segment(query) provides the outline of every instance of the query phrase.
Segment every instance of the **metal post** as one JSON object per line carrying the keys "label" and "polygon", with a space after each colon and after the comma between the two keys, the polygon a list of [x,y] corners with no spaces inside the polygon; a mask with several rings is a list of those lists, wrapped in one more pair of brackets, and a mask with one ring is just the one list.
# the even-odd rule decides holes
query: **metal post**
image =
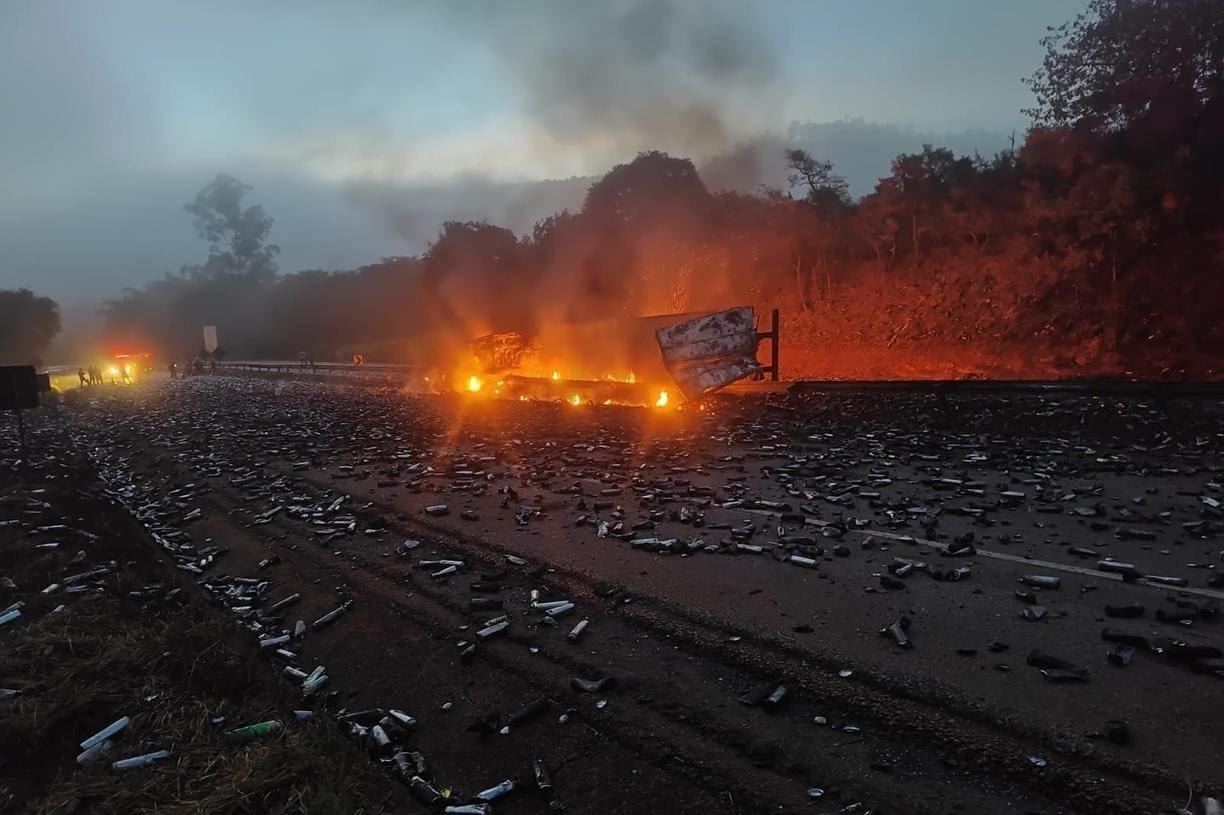
{"label": "metal post", "polygon": [[779,330],[780,322],[779,309],[776,308],[772,310],[771,321],[771,334],[772,338],[771,347],[771,381],[779,381]]}

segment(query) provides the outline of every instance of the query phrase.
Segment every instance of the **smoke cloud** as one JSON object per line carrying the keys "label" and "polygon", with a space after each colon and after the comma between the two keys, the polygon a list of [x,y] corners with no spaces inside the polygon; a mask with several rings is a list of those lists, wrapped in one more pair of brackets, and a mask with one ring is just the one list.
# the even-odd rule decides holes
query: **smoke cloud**
{"label": "smoke cloud", "polygon": [[487,35],[494,53],[519,87],[523,109],[537,129],[540,149],[572,153],[599,167],[631,158],[639,151],[653,149],[700,158],[715,155],[748,135],[739,123],[769,121],[768,109],[777,76],[777,64],[766,38],[754,21],[748,5],[674,0],[629,0],[578,4],[556,0],[500,5],[490,15],[488,5],[462,7],[454,19]]}

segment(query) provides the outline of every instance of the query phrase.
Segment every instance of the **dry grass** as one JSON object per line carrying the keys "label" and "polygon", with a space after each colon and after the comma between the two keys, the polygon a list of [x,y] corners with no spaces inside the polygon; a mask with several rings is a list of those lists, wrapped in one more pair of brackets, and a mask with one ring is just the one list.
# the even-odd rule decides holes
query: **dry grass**
{"label": "dry grass", "polygon": [[[119,601],[95,596],[12,632],[0,661],[0,685],[25,688],[24,695],[4,704],[0,732],[5,758],[0,774],[0,813],[26,811],[63,814],[76,812],[241,813],[369,813],[387,811],[394,785],[359,749],[345,741],[327,720],[295,724],[290,713],[295,701],[290,690],[217,611],[201,603],[133,617],[122,614]],[[80,740],[123,714],[133,719],[108,755],[86,769],[75,766]],[[282,736],[242,747],[226,747],[221,738],[222,729],[276,717],[290,725]],[[162,748],[172,751],[170,759],[150,768],[114,773],[109,761]],[[223,726],[209,722],[216,715],[227,717]]]}

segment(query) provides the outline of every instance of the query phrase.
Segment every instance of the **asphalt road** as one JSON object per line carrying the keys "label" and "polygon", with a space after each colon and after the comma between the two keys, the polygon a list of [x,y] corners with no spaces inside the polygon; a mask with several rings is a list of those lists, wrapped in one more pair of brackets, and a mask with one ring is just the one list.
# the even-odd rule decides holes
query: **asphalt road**
{"label": "asphalt road", "polygon": [[[1210,656],[1224,644],[1218,614],[1224,531],[1221,408],[1215,401],[1152,402],[1085,396],[932,396],[880,393],[725,398],[686,412],[471,400],[256,378],[207,377],[81,391],[30,418],[36,433],[68,434],[119,494],[197,547],[226,550],[200,575],[268,575],[271,599],[301,593],[292,615],[309,621],[351,598],[353,606],[337,623],[305,638],[299,659],[326,664],[344,705],[410,705],[436,778],[468,792],[511,776],[530,786],[530,759],[543,756],[555,766],[556,798],[574,812],[1171,812],[1185,803],[1188,789],[1221,790],[1218,737],[1224,702]],[[1128,666],[1111,665],[1103,628],[1124,632],[1138,644]],[[531,603],[531,590],[576,604],[552,626]],[[535,698],[548,699],[548,712],[501,735],[509,713]],[[548,801],[533,790],[498,801],[497,812],[538,812]],[[1128,563],[1148,578],[1129,583],[1096,567],[1103,558]],[[511,625],[486,641],[473,637],[483,621],[505,613]],[[746,691],[787,689],[779,704],[744,704]],[[572,678],[615,680],[594,694],[577,691]],[[1025,574],[1059,578],[1058,589],[1026,587]],[[910,647],[899,646],[886,629],[904,617]],[[1036,651],[1070,664],[1045,677]],[[456,573],[433,578],[439,558],[463,561]],[[1106,607],[1141,606],[1129,619],[1106,616]],[[898,557],[926,564],[894,577]],[[572,644],[565,635],[583,618],[589,626]]]}

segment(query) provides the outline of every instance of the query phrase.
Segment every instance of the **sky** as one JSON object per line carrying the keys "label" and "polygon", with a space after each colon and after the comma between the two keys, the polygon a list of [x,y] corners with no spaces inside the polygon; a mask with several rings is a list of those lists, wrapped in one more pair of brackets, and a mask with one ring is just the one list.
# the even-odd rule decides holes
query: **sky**
{"label": "sky", "polygon": [[502,0],[337,1],[0,0],[0,288],[29,287],[71,306],[86,306],[204,258],[206,250],[181,207],[218,173],[234,174],[254,188],[250,196],[276,219],[272,239],[282,247],[281,271],[351,268],[390,255],[419,253],[445,218],[486,218],[522,231],[555,208],[578,206],[589,179],[645,149],[663,149],[702,164],[769,136],[775,142],[837,122],[840,139],[826,150],[861,195],[887,170],[891,150],[916,149],[927,139],[987,153],[1001,148],[1012,132],[1022,136],[1031,97],[1020,81],[1039,65],[1043,32],[1083,10],[1081,0],[755,0]]}

